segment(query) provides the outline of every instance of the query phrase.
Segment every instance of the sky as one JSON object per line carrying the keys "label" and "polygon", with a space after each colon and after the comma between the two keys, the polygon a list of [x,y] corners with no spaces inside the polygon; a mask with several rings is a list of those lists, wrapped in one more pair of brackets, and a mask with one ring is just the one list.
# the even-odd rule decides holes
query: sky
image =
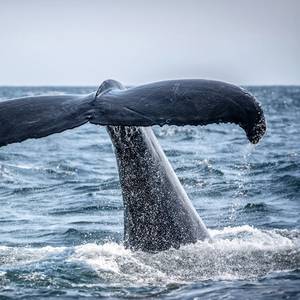
{"label": "sky", "polygon": [[134,85],[161,80],[185,78],[204,78],[220,80],[243,85],[300,84],[300,0],[292,0],[150,0],[123,1],[111,0],[0,0],[0,85],[100,85],[102,81],[109,78],[118,80],[127,85]]}

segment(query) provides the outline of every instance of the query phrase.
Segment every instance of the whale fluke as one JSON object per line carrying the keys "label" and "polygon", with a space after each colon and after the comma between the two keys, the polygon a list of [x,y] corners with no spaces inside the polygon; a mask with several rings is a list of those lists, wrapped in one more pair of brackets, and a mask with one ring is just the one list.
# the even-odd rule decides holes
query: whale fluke
{"label": "whale fluke", "polygon": [[243,89],[227,83],[215,81],[195,79],[196,80],[175,80],[158,82],[125,89],[119,82],[112,80],[103,81],[97,92],[86,95],[63,95],[26,97],[8,100],[0,102],[0,147],[15,142],[20,142],[29,138],[39,138],[79,126],[88,122],[100,125],[129,126],[176,125],[204,125],[212,123],[228,122],[235,123],[242,127],[245,131],[249,140],[253,143],[257,143],[264,133],[266,128],[263,112],[255,98]]}

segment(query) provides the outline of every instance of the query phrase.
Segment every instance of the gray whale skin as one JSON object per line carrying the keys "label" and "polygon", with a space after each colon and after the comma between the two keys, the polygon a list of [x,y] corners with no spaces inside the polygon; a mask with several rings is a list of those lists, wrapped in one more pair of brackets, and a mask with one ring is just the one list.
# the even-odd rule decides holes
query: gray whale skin
{"label": "gray whale skin", "polygon": [[266,127],[263,111],[253,95],[241,88],[231,84],[212,80],[195,79],[191,80],[174,80],[158,82],[129,88],[114,80],[105,80],[97,91],[87,95],[66,95],[23,97],[0,102],[0,147],[11,143],[20,142],[29,138],[40,138],[48,135],[77,127],[88,122],[106,127],[114,146],[118,167],[124,206],[124,243],[127,248],[151,252],[166,250],[172,247],[177,249],[182,245],[211,238],[208,231],[192,204],[153,133],[151,125],[204,125],[212,123],[234,123],[243,128],[250,142],[257,143],[264,134]]}

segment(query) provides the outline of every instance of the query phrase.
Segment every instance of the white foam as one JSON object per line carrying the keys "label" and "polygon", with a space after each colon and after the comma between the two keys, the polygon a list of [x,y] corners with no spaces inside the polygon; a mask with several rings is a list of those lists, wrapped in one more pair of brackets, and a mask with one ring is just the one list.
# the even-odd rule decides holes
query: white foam
{"label": "white foam", "polygon": [[56,247],[48,246],[39,248],[27,247],[16,247],[0,246],[0,260],[2,265],[8,265],[10,266],[30,263],[40,261],[47,258],[52,255],[61,254],[67,248],[63,247]]}
{"label": "white foam", "polygon": [[[199,242],[183,246],[179,249],[172,249],[157,253],[133,252],[127,249],[121,244],[111,242],[102,244],[91,243],[72,247],[60,247],[24,248],[0,246],[0,260],[7,266],[11,264],[15,265],[28,264],[47,259],[56,254],[59,260],[84,265],[98,274],[100,283],[104,281],[108,284],[119,285],[133,285],[181,283],[209,280],[230,280],[248,278],[256,278],[272,272],[295,269],[300,267],[300,231],[276,230],[262,230],[246,225],[237,227],[227,227],[220,230],[210,230],[214,242]],[[32,272],[36,271],[33,263]]]}
{"label": "white foam", "polygon": [[109,271],[117,273],[119,272],[119,267],[117,263],[117,259],[121,256],[125,257],[130,255],[130,251],[125,249],[122,245],[119,245],[115,243],[107,243],[102,245],[92,244],[87,244],[80,246],[75,247],[74,253],[70,259],[72,261],[79,261],[84,262],[88,264],[98,271]]}
{"label": "white foam", "polygon": [[87,264],[103,276],[103,271],[108,271],[115,274],[114,280],[125,280],[132,283],[184,282],[210,279],[217,280],[228,280],[261,276],[273,271],[289,269],[294,269],[299,262],[288,256],[292,253],[299,252],[299,237],[295,239],[281,234],[275,230],[260,230],[247,225],[238,227],[228,227],[221,230],[211,230],[214,242],[201,242],[184,246],[177,250],[172,249],[154,254],[139,252],[132,252],[117,244],[111,243],[102,245],[90,244],[77,247],[70,259],[74,261],[78,260]]}

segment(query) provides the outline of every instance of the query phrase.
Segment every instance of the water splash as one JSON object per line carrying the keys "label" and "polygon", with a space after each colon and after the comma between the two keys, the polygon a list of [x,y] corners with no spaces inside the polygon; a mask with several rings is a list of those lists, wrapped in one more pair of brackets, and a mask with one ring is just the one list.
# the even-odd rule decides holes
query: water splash
{"label": "water splash", "polygon": [[[49,269],[58,269],[65,265],[70,266],[64,270],[67,274],[59,274],[56,284],[63,284],[63,278],[70,277],[73,287],[75,281],[80,285],[84,284],[81,278],[88,275],[94,279],[89,284],[105,283],[110,285],[135,286],[177,284],[182,284],[208,280],[225,280],[257,278],[281,270],[292,270],[300,267],[300,231],[274,230],[262,230],[248,226],[228,227],[221,230],[210,230],[214,242],[201,242],[184,246],[179,249],[173,249],[157,253],[133,252],[124,248],[122,244],[112,243],[97,244],[92,243],[71,247],[54,247],[28,248],[0,246],[1,270],[2,277],[14,270],[20,275],[28,272],[38,274],[39,280],[49,277]],[[36,275],[25,279],[30,282],[36,280]],[[61,283],[59,283],[59,277],[61,277]],[[77,270],[77,274],[72,271]]]}

